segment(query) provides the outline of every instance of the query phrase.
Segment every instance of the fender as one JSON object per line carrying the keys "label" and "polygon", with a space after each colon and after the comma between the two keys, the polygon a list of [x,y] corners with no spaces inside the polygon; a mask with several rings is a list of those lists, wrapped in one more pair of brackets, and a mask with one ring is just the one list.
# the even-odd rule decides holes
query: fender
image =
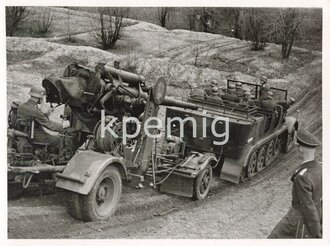
{"label": "fender", "polygon": [[296,118],[290,116],[286,116],[288,117],[285,117],[285,123],[283,123],[287,126],[288,130],[288,133],[292,133],[291,132],[294,127],[297,129],[298,129],[298,122]]}
{"label": "fender", "polygon": [[124,158],[120,157],[116,157],[109,154],[104,154],[88,150],[89,151],[81,151],[74,155],[67,165],[63,172],[56,175],[58,179],[56,183],[56,187],[86,195],[90,192],[95,183],[97,179],[103,171],[106,168],[110,165],[116,166],[120,172],[122,178],[128,179],[127,171]]}
{"label": "fender", "polygon": [[202,154],[198,153],[198,155],[193,156],[187,159],[182,165],[182,167],[189,167],[190,170],[193,170],[191,171],[189,171],[189,177],[194,178],[198,176],[201,172],[207,165],[208,163],[213,162],[214,162],[215,165],[211,166],[214,167],[218,162],[214,154],[210,153]]}

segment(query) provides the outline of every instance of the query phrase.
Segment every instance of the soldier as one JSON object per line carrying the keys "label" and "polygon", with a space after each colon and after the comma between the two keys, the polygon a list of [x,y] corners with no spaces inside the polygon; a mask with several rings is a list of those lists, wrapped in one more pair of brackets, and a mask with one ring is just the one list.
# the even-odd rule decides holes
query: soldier
{"label": "soldier", "polygon": [[261,76],[260,80],[261,82],[261,87],[259,93],[259,97],[261,97],[265,95],[270,89],[270,86],[267,84],[268,80],[266,76]]}
{"label": "soldier", "polygon": [[245,91],[243,95],[245,96],[241,98],[239,104],[239,105],[249,107],[249,106],[254,107],[255,105],[254,101],[251,98],[251,92],[247,90],[248,91]]}
{"label": "soldier", "polygon": [[261,85],[263,85],[267,83],[268,82],[268,78],[265,76],[261,76],[260,79]]}
{"label": "soldier", "polygon": [[208,85],[206,89],[205,87],[205,90],[204,90],[206,94],[207,95],[211,95],[212,91],[213,86],[214,87],[218,87],[218,84],[216,80],[212,80],[211,82],[212,83]]}
{"label": "soldier", "polygon": [[230,84],[229,84],[227,89],[227,93],[221,96],[222,99],[225,100],[232,102],[237,102],[238,104],[239,100],[239,99],[235,92],[236,91],[235,86],[236,85]]}
{"label": "soldier", "polygon": [[242,88],[242,83],[238,82],[235,84],[236,88],[236,94],[240,99],[243,98],[244,94]]}
{"label": "soldier", "polygon": [[281,106],[282,106],[283,110],[283,113],[286,114],[291,105],[293,105],[295,103],[295,99],[292,97],[291,97],[286,101],[284,101],[284,100],[280,102],[277,103]]}
{"label": "soldier", "polygon": [[207,96],[207,99],[211,99],[209,100],[216,102],[218,104],[223,105],[223,102],[219,94],[219,90],[218,87],[213,87],[212,90],[211,95]]}
{"label": "soldier", "polygon": [[44,87],[36,86],[31,86],[30,93],[30,99],[24,103],[20,104],[18,108],[17,115],[17,119],[22,125],[29,126],[33,119],[35,123],[33,131],[33,139],[35,142],[48,144],[53,147],[58,148],[60,147],[61,136],[57,136],[51,135],[45,132],[43,128],[44,127],[52,131],[59,132],[63,131],[63,129],[69,127],[67,120],[63,125],[59,123],[51,121],[48,116],[48,114],[44,114],[39,107],[44,99],[45,91]]}
{"label": "soldier", "polygon": [[261,108],[266,110],[268,111],[272,111],[277,104],[274,99],[273,97],[273,93],[271,91],[267,91],[267,93],[259,98],[259,103]]}
{"label": "soldier", "polygon": [[192,98],[197,97],[201,97],[206,98],[206,92],[203,90],[198,88],[197,84],[196,83],[192,83],[191,87],[190,96]]}
{"label": "soldier", "polygon": [[296,135],[296,142],[303,160],[301,165],[294,174],[291,179],[293,183],[292,190],[292,206],[288,212],[276,226],[268,237],[269,238],[322,238],[322,164],[315,160],[315,153],[316,147],[320,145],[320,141],[312,134],[304,130],[299,130]]}

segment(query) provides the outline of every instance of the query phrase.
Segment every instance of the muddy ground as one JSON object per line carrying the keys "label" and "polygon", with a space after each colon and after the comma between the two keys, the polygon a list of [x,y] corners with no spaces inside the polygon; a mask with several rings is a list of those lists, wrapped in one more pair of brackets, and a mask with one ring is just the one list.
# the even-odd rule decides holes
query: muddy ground
{"label": "muddy ground", "polygon": [[[195,82],[201,85],[215,78],[223,84],[226,78],[240,79],[254,82],[259,75],[264,74],[269,77],[271,85],[289,89],[290,94],[295,96],[299,100],[290,113],[295,116],[302,122],[301,127],[309,129],[322,139],[322,106],[321,53],[294,47],[291,59],[283,64],[277,55],[281,47],[270,43],[263,53],[250,52],[247,42],[212,34],[205,35],[181,30],[168,30],[146,23],[140,23],[126,27],[122,40],[114,52],[102,51],[94,47],[63,44],[56,38],[43,39],[17,38],[7,38],[7,108],[13,100],[26,100],[28,88],[31,84],[39,84],[44,76],[53,72],[60,73],[69,62],[80,61],[91,68],[100,60],[108,60],[112,62],[116,59],[133,63],[139,73],[145,76],[148,81],[153,81],[157,76],[166,75],[169,82],[169,94],[178,98],[186,97],[188,85]],[[274,226],[290,207],[291,197],[291,185],[290,178],[293,172],[299,165],[299,153],[295,148],[290,154],[283,154],[268,168],[254,178],[238,185],[232,185],[214,176],[209,196],[205,200],[197,201],[177,196],[164,194],[150,188],[135,189],[133,184],[125,185],[118,209],[109,220],[97,222],[84,222],[78,221],[69,216],[65,208],[66,193],[60,190],[56,190],[49,182],[41,191],[37,186],[29,188],[19,199],[8,201],[8,238],[15,238],[182,238],[212,238],[216,239],[259,238],[266,238]],[[75,38],[87,40],[91,39],[89,33],[79,32]],[[321,160],[322,152],[320,148],[317,153],[317,158]],[[196,65],[196,48],[199,52]],[[161,46],[159,40],[166,40]]]}

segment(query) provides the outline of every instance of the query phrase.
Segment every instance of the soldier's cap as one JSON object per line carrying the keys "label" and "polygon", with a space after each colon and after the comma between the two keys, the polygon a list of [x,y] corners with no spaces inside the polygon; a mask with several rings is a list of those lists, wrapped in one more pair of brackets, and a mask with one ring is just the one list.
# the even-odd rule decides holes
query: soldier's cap
{"label": "soldier's cap", "polygon": [[249,91],[245,91],[243,94],[246,96],[251,96],[251,92]]}
{"label": "soldier's cap", "polygon": [[212,80],[211,83],[212,86],[217,86],[218,84],[219,83],[215,80]]}
{"label": "soldier's cap", "polygon": [[43,87],[35,85],[32,85],[29,93],[32,97],[40,98],[44,98],[45,94],[46,94],[46,90]]}
{"label": "soldier's cap", "polygon": [[268,78],[265,76],[261,76],[260,79],[261,81],[266,82],[268,81]]}
{"label": "soldier's cap", "polygon": [[298,144],[303,146],[306,147],[311,148],[315,148],[321,144],[321,143],[314,135],[309,132],[305,130],[298,130],[296,133],[296,140]]}
{"label": "soldier's cap", "polygon": [[236,83],[236,87],[242,87],[242,83],[238,82]]}
{"label": "soldier's cap", "polygon": [[212,87],[212,93],[218,93],[218,89],[219,91],[218,87]]}
{"label": "soldier's cap", "polygon": [[194,89],[198,88],[198,87],[196,83],[192,83],[190,87],[192,88],[190,89]]}

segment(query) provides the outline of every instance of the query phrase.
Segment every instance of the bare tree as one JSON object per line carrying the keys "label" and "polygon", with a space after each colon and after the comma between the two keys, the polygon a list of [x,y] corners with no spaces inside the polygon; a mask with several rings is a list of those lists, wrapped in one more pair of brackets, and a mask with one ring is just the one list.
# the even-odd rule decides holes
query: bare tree
{"label": "bare tree", "polygon": [[241,10],[238,8],[233,8],[232,11],[232,18],[233,26],[232,33],[234,37],[239,39],[243,39],[242,21],[241,16]]}
{"label": "bare tree", "polygon": [[97,22],[94,26],[95,35],[101,44],[103,49],[107,50],[113,48],[118,39],[120,39],[120,33],[122,29],[123,25],[122,21],[124,14],[124,12],[119,8],[100,8],[98,9],[99,13],[99,18]]}
{"label": "bare tree", "polygon": [[286,9],[282,9],[276,12],[273,18],[273,22],[271,26],[272,27],[269,34],[270,38],[275,42],[281,44],[281,55],[282,59],[287,59],[289,58],[293,43],[299,33],[299,27],[302,21],[303,17],[299,9],[293,9],[290,8]]}
{"label": "bare tree", "polygon": [[26,7],[8,6],[10,7],[6,7],[6,34],[10,36],[13,36],[14,32],[18,29],[19,25],[24,21],[29,14],[29,12],[27,8]]}
{"label": "bare tree", "polygon": [[247,40],[251,41],[251,49],[254,50],[261,50],[266,46],[266,42],[267,32],[266,32],[268,24],[267,19],[267,13],[265,10],[252,8],[253,9],[245,9],[240,11],[240,19],[238,23],[241,26],[243,37],[246,41]]}
{"label": "bare tree", "polygon": [[39,33],[43,36],[44,36],[48,33],[50,28],[52,24],[53,18],[53,16],[51,12],[51,9],[43,9],[42,11],[41,18],[38,23],[38,25]]}
{"label": "bare tree", "polygon": [[166,22],[168,21],[170,16],[171,8],[167,7],[160,7],[158,8],[157,9],[157,14],[158,20],[159,20],[162,27],[165,27],[166,26]]}

